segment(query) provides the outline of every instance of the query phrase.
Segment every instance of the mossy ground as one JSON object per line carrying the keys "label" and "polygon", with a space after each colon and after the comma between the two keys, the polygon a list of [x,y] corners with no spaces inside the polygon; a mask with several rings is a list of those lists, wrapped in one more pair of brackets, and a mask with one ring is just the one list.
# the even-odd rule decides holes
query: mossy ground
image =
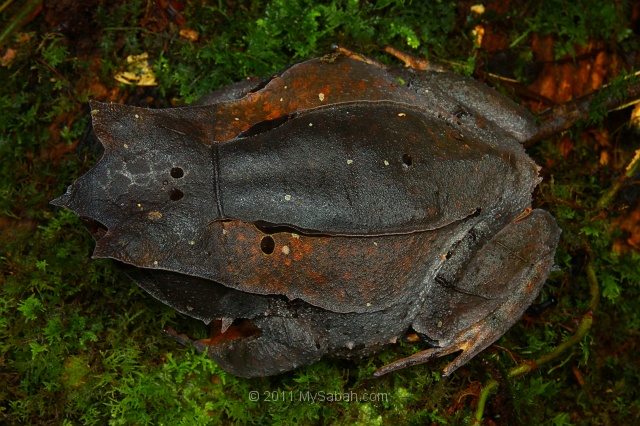
{"label": "mossy ground", "polygon": [[[563,138],[543,142],[529,151],[541,166],[545,180],[537,192],[536,205],[552,211],[564,233],[556,260],[559,267],[543,290],[541,301],[557,298],[557,303],[535,317],[528,315],[494,345],[445,381],[437,373],[448,360],[440,360],[372,380],[368,378],[375,368],[419,349],[402,344],[377,356],[358,361],[326,360],[277,377],[247,380],[229,376],[206,357],[164,338],[160,331],[167,325],[196,337],[208,334],[205,325],[179,314],[146,295],[108,260],[90,260],[94,242],[75,215],[47,204],[96,161],[95,143],[91,143],[87,99],[94,98],[154,107],[178,106],[248,75],[266,76],[293,62],[326,53],[333,42],[390,63],[394,60],[380,52],[385,44],[449,64],[459,71],[495,83],[488,72],[518,78],[525,85],[536,87],[546,66],[588,61],[602,51],[619,62],[617,70],[636,66],[640,44],[638,9],[630,1],[606,2],[587,0],[571,3],[549,0],[535,7],[525,1],[495,1],[480,15],[469,11],[474,2],[387,0],[365,2],[356,0],[309,2],[301,0],[189,2],[88,1],[16,2],[1,13],[0,28],[10,26],[23,9],[34,3],[25,24],[3,42],[0,101],[0,424],[225,424],[231,422],[258,424],[454,424],[472,421],[483,383],[495,377],[501,385],[484,410],[486,424],[632,424],[640,421],[639,303],[640,261],[637,244],[638,179],[629,182],[605,211],[596,208],[597,199],[620,177],[639,145],[637,133],[628,128],[629,109],[611,114],[595,127],[584,127]],[[596,269],[603,297],[588,336],[553,361],[516,380],[505,379],[507,370],[518,363],[542,356],[571,334],[590,305],[585,265],[589,261]],[[144,88],[117,83],[112,77],[126,66],[127,56],[148,53],[158,85]],[[300,395],[353,393],[375,401],[300,401]],[[539,40],[551,40],[547,63],[535,62],[543,55]],[[189,38],[186,28],[196,31],[198,39]],[[474,29],[486,37],[479,45]]]}

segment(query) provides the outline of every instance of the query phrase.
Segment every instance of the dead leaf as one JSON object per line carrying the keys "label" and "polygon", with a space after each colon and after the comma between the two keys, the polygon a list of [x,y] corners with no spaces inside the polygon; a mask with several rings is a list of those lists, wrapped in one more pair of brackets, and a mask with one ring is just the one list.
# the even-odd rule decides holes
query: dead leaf
{"label": "dead leaf", "polygon": [[127,64],[126,69],[115,74],[114,79],[119,82],[125,84],[137,86],[156,86],[157,84],[156,80],[148,60],[148,55],[146,52],[139,55],[131,55],[127,57]]}
{"label": "dead leaf", "polygon": [[5,67],[6,67],[12,62],[16,55],[16,51],[14,49],[8,48],[0,61],[0,64]]}
{"label": "dead leaf", "polygon": [[199,39],[199,35],[198,32],[192,29],[188,28],[181,29],[179,35],[193,42],[197,41]]}

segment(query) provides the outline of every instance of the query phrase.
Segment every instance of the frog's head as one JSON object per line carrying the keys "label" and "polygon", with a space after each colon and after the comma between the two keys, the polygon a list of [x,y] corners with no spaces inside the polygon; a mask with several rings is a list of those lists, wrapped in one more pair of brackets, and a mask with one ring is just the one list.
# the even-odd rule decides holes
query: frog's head
{"label": "frog's head", "polygon": [[153,267],[161,253],[180,248],[180,241],[192,241],[205,224],[218,219],[218,212],[212,163],[213,146],[206,143],[207,136],[199,108],[155,110],[91,101],[93,127],[96,135],[105,148],[104,156],[92,169],[70,186],[65,194],[54,200],[52,204],[69,208],[81,217],[97,241],[94,257],[110,257],[138,266]]}

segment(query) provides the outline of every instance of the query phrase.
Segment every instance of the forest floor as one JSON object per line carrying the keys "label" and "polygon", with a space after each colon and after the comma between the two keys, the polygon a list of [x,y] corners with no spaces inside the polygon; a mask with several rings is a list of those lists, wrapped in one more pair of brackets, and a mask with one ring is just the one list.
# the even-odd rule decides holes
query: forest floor
{"label": "forest floor", "polygon": [[[142,291],[109,260],[90,258],[95,243],[75,214],[48,204],[98,160],[101,152],[92,136],[88,99],[159,108],[185,105],[227,84],[252,76],[268,76],[290,64],[328,53],[333,42],[390,64],[403,65],[382,50],[388,45],[449,67],[493,86],[536,113],[610,84],[625,85],[621,77],[637,70],[640,62],[640,4],[630,1],[529,1],[448,2],[329,0],[317,3],[300,0],[194,2],[174,0],[141,1],[64,0],[51,2],[28,0],[0,5],[0,189],[0,393],[0,423],[7,424],[364,424],[638,424],[640,420],[640,233],[639,173],[628,168],[640,148],[640,110],[630,106],[608,113],[596,113],[575,128],[527,148],[541,168],[542,181],[534,195],[534,206],[550,211],[563,231],[553,271],[536,304],[546,308],[529,312],[497,342],[445,380],[438,373],[452,359],[447,357],[372,380],[371,374],[377,367],[422,349],[418,344],[398,344],[375,356],[353,361],[326,359],[279,376],[259,379],[239,379],[221,370],[211,359],[164,337],[161,331],[168,326],[196,337],[208,336],[207,326],[169,308]],[[325,400],[310,402],[306,397],[320,395]]]}

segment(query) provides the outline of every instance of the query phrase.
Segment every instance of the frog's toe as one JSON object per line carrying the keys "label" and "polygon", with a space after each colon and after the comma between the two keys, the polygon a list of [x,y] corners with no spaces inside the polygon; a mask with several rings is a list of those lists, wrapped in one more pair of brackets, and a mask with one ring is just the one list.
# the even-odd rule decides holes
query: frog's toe
{"label": "frog's toe", "polygon": [[443,369],[442,374],[445,377],[450,375],[491,344],[497,337],[481,324],[477,325],[461,333],[452,341],[445,346],[431,348],[417,353],[411,356],[395,361],[384,366],[374,372],[372,377],[379,377],[388,373],[416,365],[428,362],[430,360],[451,354],[456,352],[463,351],[456,358]]}

